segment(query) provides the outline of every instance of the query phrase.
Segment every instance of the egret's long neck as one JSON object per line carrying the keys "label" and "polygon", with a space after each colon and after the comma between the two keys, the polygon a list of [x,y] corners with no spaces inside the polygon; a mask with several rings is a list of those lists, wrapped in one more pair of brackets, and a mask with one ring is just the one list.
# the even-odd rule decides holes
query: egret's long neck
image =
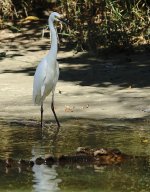
{"label": "egret's long neck", "polygon": [[50,31],[51,37],[51,48],[48,55],[50,55],[50,57],[56,58],[57,54],[58,46],[57,37],[57,33],[55,29],[52,21],[50,19],[49,24]]}

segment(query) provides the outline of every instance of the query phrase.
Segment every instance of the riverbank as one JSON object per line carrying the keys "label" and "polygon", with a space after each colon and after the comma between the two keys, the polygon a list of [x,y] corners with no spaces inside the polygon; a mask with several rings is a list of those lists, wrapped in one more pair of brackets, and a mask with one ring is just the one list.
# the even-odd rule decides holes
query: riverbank
{"label": "riverbank", "polygon": [[[72,51],[60,46],[58,54],[58,59],[60,66],[60,77],[56,88],[55,99],[55,108],[60,121],[69,118],[78,119],[76,118],[96,119],[100,120],[105,119],[124,119],[147,118],[150,114],[150,62],[150,57],[148,53],[144,52],[137,52],[130,54],[123,53],[106,55],[95,58],[85,52],[76,54]],[[6,29],[0,31],[0,37],[1,43],[0,47],[1,53],[5,53],[0,57],[0,101],[1,105],[0,110],[0,118],[3,120],[35,120],[40,121],[40,106],[34,106],[32,102],[32,92],[33,76],[37,65],[47,52],[49,48],[49,38],[41,38],[41,30],[37,28],[37,34],[33,37],[34,31],[33,29],[23,28],[21,33],[13,33]],[[49,95],[44,104],[44,119],[50,122],[55,122],[50,107],[50,102],[51,98]]]}

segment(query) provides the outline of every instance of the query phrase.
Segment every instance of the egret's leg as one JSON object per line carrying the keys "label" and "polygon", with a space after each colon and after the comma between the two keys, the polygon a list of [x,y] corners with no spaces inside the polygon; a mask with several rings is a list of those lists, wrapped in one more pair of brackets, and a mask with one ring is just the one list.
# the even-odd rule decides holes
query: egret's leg
{"label": "egret's leg", "polygon": [[44,84],[41,88],[41,129],[43,126],[43,98],[45,87],[45,86]]}
{"label": "egret's leg", "polygon": [[41,128],[43,128],[43,101],[41,104]]}
{"label": "egret's leg", "polygon": [[60,125],[59,121],[55,112],[54,105],[54,92],[52,92],[52,97],[51,108],[53,113],[58,126],[59,129]]}

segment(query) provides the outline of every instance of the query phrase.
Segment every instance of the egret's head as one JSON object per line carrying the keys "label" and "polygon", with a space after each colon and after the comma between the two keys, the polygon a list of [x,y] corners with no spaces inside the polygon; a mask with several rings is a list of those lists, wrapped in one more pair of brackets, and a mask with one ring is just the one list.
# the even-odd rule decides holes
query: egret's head
{"label": "egret's head", "polygon": [[53,23],[54,20],[57,20],[58,22],[59,18],[61,18],[61,15],[60,14],[56,12],[52,12],[49,17],[49,21],[50,19]]}
{"label": "egret's head", "polygon": [[63,23],[67,23],[66,22],[63,18],[61,14],[60,16],[60,14],[56,12],[52,12],[49,17],[49,23],[51,21],[52,22],[56,21],[54,20],[59,21]]}

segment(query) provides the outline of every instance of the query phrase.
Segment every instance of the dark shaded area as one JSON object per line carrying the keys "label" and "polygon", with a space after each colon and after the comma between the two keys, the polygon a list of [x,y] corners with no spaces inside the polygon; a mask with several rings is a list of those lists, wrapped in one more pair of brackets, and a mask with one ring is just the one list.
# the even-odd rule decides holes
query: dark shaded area
{"label": "dark shaded area", "polygon": [[35,68],[33,67],[29,67],[27,68],[16,70],[5,70],[0,73],[25,73],[30,76],[33,76],[35,72]]}
{"label": "dark shaded area", "polygon": [[[84,53],[80,56],[70,57],[59,59],[60,66],[61,68],[61,64],[67,64],[67,67],[62,67],[60,70],[60,80],[67,81],[71,81],[75,82],[80,85],[85,86],[102,86],[117,85],[123,87],[129,87],[127,86],[136,87],[146,87],[150,86],[150,62],[149,64],[150,57],[149,53],[145,52],[141,52],[137,53],[133,53],[132,55],[128,55],[124,53],[120,54],[116,54],[112,56],[107,55],[107,58],[101,57],[97,58],[93,57],[86,53]],[[23,68],[16,70],[10,70],[12,69],[2,71],[1,73],[25,73],[30,76],[33,76],[35,72],[35,67],[26,67],[28,68]]]}
{"label": "dark shaded area", "polygon": [[[37,21],[29,21],[17,23],[15,26],[13,23],[8,23],[1,32],[0,41],[0,60],[4,60],[6,58],[13,58],[19,56],[27,55],[28,51],[33,52],[39,51],[42,50],[48,50],[50,47],[50,33],[49,29],[45,30],[46,27],[48,23],[48,16],[46,19],[42,19]],[[61,33],[60,26],[58,22],[54,22],[57,27],[57,33]],[[72,43],[69,49],[69,50],[74,48]],[[60,37],[63,38],[63,34],[59,34]],[[61,45],[65,44],[60,40],[61,41]],[[44,44],[46,40],[47,44]],[[14,52],[10,54],[9,52]],[[44,34],[43,32],[44,29]],[[43,34],[43,39],[42,37]]]}
{"label": "dark shaded area", "polygon": [[[5,22],[12,20],[13,24],[20,28],[18,20],[23,18],[27,18],[27,16],[37,16],[41,19],[39,21],[47,19],[51,11],[55,11],[61,14],[65,15],[66,19],[69,21],[70,25],[64,28],[62,32],[69,34],[64,37],[70,42],[76,42],[76,50],[80,51],[85,49],[93,53],[99,54],[99,49],[104,48],[112,48],[124,49],[124,50],[132,48],[135,44],[138,45],[149,43],[149,32],[148,28],[149,20],[149,7],[148,0],[140,0],[128,1],[130,0],[120,1],[122,0],[114,1],[110,0],[96,1],[91,0],[87,1],[86,0],[80,1],[68,1],[70,2],[63,1],[31,0],[21,1],[19,2],[15,0],[12,0],[1,3],[0,13],[2,20],[4,20],[4,25],[2,22],[2,26],[7,25]],[[17,30],[16,26],[11,25],[10,28],[13,32]]]}
{"label": "dark shaded area", "polygon": [[[115,49],[114,50],[110,49],[101,50],[101,54],[97,57],[86,52],[80,54],[76,54],[72,57],[60,58],[58,60],[61,68],[60,73],[60,80],[65,81],[72,81],[79,85],[86,86],[102,86],[117,85],[121,87],[146,87],[150,86],[150,55],[148,51],[149,45],[143,45],[130,50],[123,51]],[[50,48],[49,37],[49,31],[46,31],[45,35],[46,39],[43,42],[41,38],[42,30],[47,23],[47,20],[42,20],[40,21],[28,22],[20,26],[21,31],[17,32],[17,34],[10,32],[10,30],[6,29],[6,35],[1,40],[0,48],[2,49],[2,53],[0,55],[0,60],[4,60],[8,58],[16,59],[22,56],[28,55],[29,52],[34,52],[34,56],[39,51],[43,50],[47,50]],[[26,75],[33,76],[35,72],[35,67],[26,67],[14,70],[10,69],[5,70],[1,70],[1,73],[25,73]],[[64,44],[61,40],[59,47],[59,51],[64,51],[64,53],[73,49],[73,44],[66,43]],[[61,67],[61,64],[65,64],[65,67]],[[26,61],[30,63],[27,56]],[[37,65],[32,63],[32,66],[36,66]]]}
{"label": "dark shaded area", "polygon": [[[78,58],[70,58],[60,59],[59,62],[62,63],[66,63],[68,64],[68,68],[64,68],[61,70],[60,77],[61,80],[70,81],[75,81],[79,82],[79,84],[84,86],[84,85],[88,86],[92,85],[99,86],[105,86],[105,83],[109,83],[113,85],[125,86],[142,87],[149,86],[150,84],[150,65],[149,61],[150,57],[147,53],[138,53],[140,54],[135,54],[128,56],[125,54],[118,54],[114,56],[110,56],[109,59],[101,59],[91,58],[86,55],[86,54]],[[81,67],[72,68],[71,65],[75,64],[77,67],[79,63],[84,65]]]}

